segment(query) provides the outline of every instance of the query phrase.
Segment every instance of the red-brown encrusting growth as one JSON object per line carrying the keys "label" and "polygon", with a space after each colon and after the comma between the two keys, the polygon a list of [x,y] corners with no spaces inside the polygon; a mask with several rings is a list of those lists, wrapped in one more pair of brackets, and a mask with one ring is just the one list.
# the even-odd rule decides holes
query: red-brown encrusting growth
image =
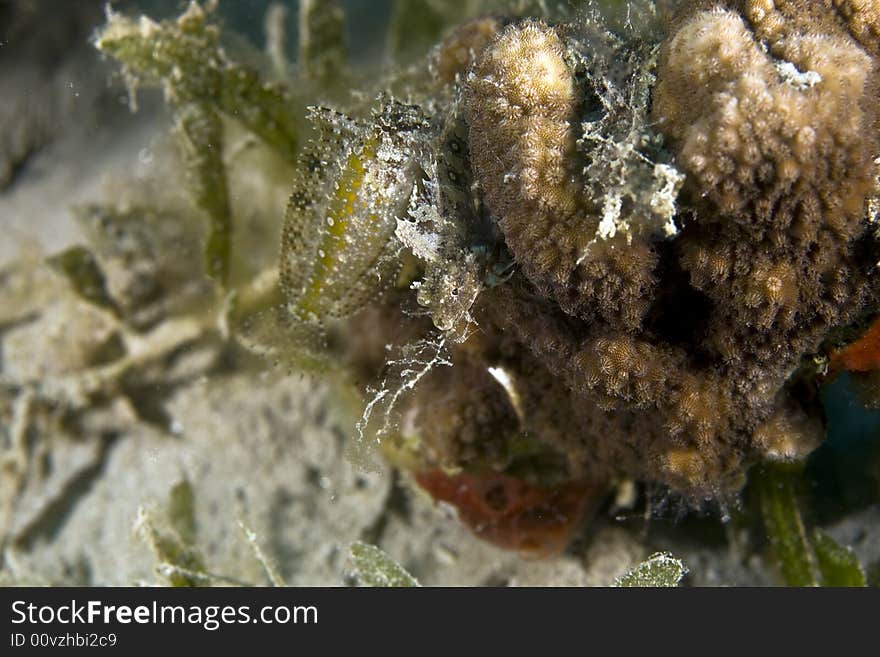
{"label": "red-brown encrusting growth", "polygon": [[832,352],[828,361],[832,371],[869,372],[880,370],[880,320],[875,320],[864,334],[856,340]]}
{"label": "red-brown encrusting growth", "polygon": [[516,550],[525,557],[546,557],[561,552],[568,544],[574,531],[578,528],[597,492],[592,485],[570,484],[553,487],[540,487],[510,476],[491,472],[451,475],[438,471],[428,471],[416,475],[417,482],[436,499],[449,503],[457,508],[460,519],[480,537],[500,547]]}

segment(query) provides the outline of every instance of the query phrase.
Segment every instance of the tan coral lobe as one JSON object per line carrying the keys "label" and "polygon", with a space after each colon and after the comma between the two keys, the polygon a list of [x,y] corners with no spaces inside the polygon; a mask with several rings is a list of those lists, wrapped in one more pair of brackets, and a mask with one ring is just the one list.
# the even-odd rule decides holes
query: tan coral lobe
{"label": "tan coral lobe", "polygon": [[[501,230],[508,248],[527,277],[571,315],[592,317],[597,314],[637,326],[646,312],[645,294],[654,284],[652,273],[657,259],[645,241],[634,243],[632,233],[598,236],[602,209],[586,194],[575,143],[582,133],[579,118],[584,95],[567,60],[567,45],[556,29],[532,20],[509,27],[483,54],[465,88],[464,101],[474,172],[486,203]],[[646,202],[662,203],[663,195],[660,191]],[[612,141],[601,134],[597,139],[604,147]]]}
{"label": "tan coral lobe", "polygon": [[[814,236],[819,220],[842,233],[852,232],[852,224],[862,219],[864,198],[868,190],[873,140],[865,140],[866,128],[874,123],[874,100],[868,96],[876,67],[864,49],[840,27],[825,33],[806,33],[796,24],[790,24],[775,6],[792,3],[746,2],[746,16],[753,18],[751,25],[735,11],[723,9],[699,11],[684,22],[666,45],[654,97],[655,117],[677,151],[679,162],[723,214],[757,222],[773,221],[775,230],[785,230],[794,221],[801,221],[796,228]],[[785,196],[802,197],[807,204],[814,198],[829,211],[825,217],[811,216],[806,206],[795,212],[777,211],[777,203]]]}
{"label": "tan coral lobe", "polygon": [[564,59],[563,43],[557,33],[546,25],[530,21],[508,28],[485,52],[465,90],[465,114],[468,125],[473,168],[490,210],[496,218],[510,250],[532,278],[563,283],[566,272],[558,267],[560,261],[587,244],[565,243],[564,236],[580,234],[569,157],[574,147],[573,120],[578,98],[571,73]]}
{"label": "tan coral lobe", "polygon": [[[573,221],[574,203],[567,158],[574,145],[573,119],[578,100],[571,73],[564,59],[563,44],[554,30],[538,22],[527,22],[507,29],[484,54],[467,86],[465,98],[466,118],[470,128],[470,141],[474,170],[485,190],[485,195],[501,225],[508,243],[515,254],[533,239],[548,241],[547,250],[553,251],[553,245],[549,240],[554,223]],[[528,213],[532,221],[523,221]]]}

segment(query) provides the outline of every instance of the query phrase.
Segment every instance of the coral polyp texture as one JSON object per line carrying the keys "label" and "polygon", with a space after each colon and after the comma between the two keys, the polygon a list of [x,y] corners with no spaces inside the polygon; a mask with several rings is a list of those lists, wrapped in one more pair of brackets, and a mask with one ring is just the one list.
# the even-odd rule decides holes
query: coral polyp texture
{"label": "coral polyp texture", "polygon": [[[617,21],[593,9],[564,9],[540,18],[490,15],[466,21],[428,54],[420,69],[391,84],[406,104],[382,95],[372,111],[361,100],[337,111],[313,111],[320,133],[300,160],[303,171],[287,216],[281,266],[293,323],[348,328],[348,347],[336,345],[364,385],[367,402],[360,434],[376,433],[387,454],[435,496],[460,507],[461,515],[502,546],[560,547],[574,522],[618,481],[634,479],[659,485],[696,503],[737,493],[755,462],[801,460],[821,443],[826,427],[815,392],[828,370],[825,364],[878,311],[876,208],[878,189],[878,70],[880,2],[764,1],[680,2],[674,12],[658,12],[653,2],[629,2],[629,20]],[[555,499],[565,508],[552,528],[530,514],[547,515]]]}

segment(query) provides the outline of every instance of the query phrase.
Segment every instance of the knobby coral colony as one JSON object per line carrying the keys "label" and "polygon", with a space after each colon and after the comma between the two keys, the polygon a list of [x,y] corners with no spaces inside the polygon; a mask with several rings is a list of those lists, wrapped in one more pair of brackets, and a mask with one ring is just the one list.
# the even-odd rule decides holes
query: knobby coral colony
{"label": "knobby coral colony", "polygon": [[876,208],[880,53],[880,0],[697,0],[659,17],[651,2],[629,3],[649,18],[613,32],[592,12],[555,23],[526,19],[483,17],[460,26],[432,52],[433,91],[413,91],[408,105],[383,96],[372,118],[358,120],[324,109],[313,113],[320,135],[303,159],[305,173],[290,204],[283,241],[282,274],[293,316],[308,325],[351,317],[351,362],[374,381],[366,418],[388,449],[434,497],[458,506],[461,518],[486,540],[539,555],[561,549],[581,517],[616,480],[635,479],[661,485],[695,503],[736,493],[748,466],[761,460],[800,460],[820,443],[825,428],[814,390],[829,352],[850,369],[840,341],[877,313],[879,249],[870,206]]}

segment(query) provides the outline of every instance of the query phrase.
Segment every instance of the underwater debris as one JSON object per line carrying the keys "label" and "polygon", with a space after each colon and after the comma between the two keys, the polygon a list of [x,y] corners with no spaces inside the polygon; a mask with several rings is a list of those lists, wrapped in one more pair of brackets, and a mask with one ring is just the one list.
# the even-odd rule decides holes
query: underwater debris
{"label": "underwater debris", "polygon": [[303,74],[309,80],[327,85],[337,83],[345,68],[347,60],[345,33],[345,14],[339,0],[301,0],[299,10],[300,14],[299,19],[300,30],[299,39],[299,64]]}
{"label": "underwater debris", "polygon": [[353,574],[362,586],[379,587],[420,587],[418,581],[385,553],[377,547],[360,542],[356,542],[350,546],[350,556],[353,563]]}
{"label": "underwater debris", "polygon": [[620,577],[612,584],[616,587],[675,587],[680,585],[681,581],[689,571],[682,561],[667,553],[658,553],[650,556],[647,560],[640,564],[636,568]]}
{"label": "underwater debris", "polygon": [[191,0],[186,11],[175,21],[155,22],[145,16],[136,21],[108,9],[108,24],[95,38],[95,47],[121,62],[134,106],[138,84],[145,83],[162,85],[167,100],[174,108],[181,150],[194,202],[210,218],[210,227],[204,250],[207,273],[224,286],[228,284],[232,242],[232,220],[224,156],[224,129],[222,117],[232,118],[259,137],[287,161],[293,162],[296,156],[297,130],[288,92],[280,85],[264,82],[257,71],[232,61],[220,45],[218,28],[207,20],[217,1],[202,4]]}
{"label": "underwater debris", "polygon": [[240,122],[288,161],[295,161],[297,141],[296,116],[291,110],[289,94],[284,87],[263,81],[257,70],[233,61],[220,44],[220,30],[209,20],[217,0],[201,3],[191,0],[188,9],[176,20],[157,23],[145,16],[136,21],[121,14],[109,11],[107,26],[97,34],[94,41],[96,48],[119,61],[122,65],[131,93],[135,93],[139,84],[161,85],[168,101],[175,107],[197,104],[223,114]]}
{"label": "underwater debris", "polygon": [[865,571],[851,548],[840,545],[827,534],[818,529],[809,532],[801,511],[799,499],[799,466],[786,464],[757,467],[754,477],[766,534],[777,563],[786,584],[792,586],[865,587],[866,583]]}
{"label": "underwater debris", "polygon": [[106,288],[106,278],[95,258],[89,250],[82,246],[70,248],[51,257],[48,261],[49,265],[68,278],[77,294],[87,301],[110,311],[115,314],[119,313],[118,307]]}

